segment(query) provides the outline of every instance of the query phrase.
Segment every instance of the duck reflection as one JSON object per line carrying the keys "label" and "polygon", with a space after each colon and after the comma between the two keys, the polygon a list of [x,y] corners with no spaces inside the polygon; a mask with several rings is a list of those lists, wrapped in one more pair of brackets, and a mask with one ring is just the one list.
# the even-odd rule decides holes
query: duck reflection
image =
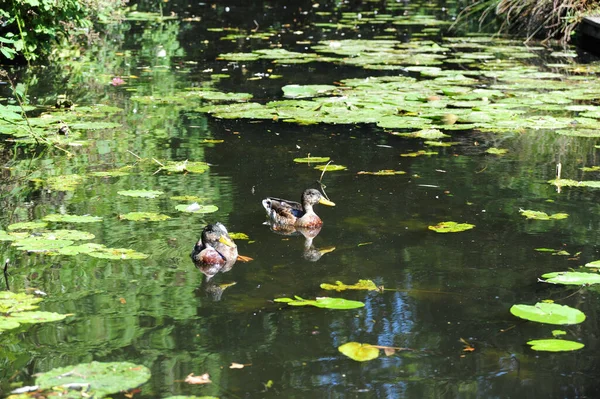
{"label": "duck reflection", "polygon": [[238,251],[237,246],[222,223],[218,222],[206,226],[203,230],[200,238],[194,247],[191,257],[195,265],[206,277],[204,284],[204,290],[208,296],[215,300],[220,300],[223,290],[232,284],[219,285],[209,281],[219,272],[223,273],[231,270],[238,257]]}
{"label": "duck reflection", "polygon": [[278,234],[286,236],[303,236],[305,239],[302,256],[305,259],[312,262],[316,262],[325,254],[335,250],[335,246],[320,248],[316,248],[313,243],[313,239],[321,232],[321,226],[311,228],[309,227],[304,227],[289,225],[284,225],[276,223],[267,223],[272,231]]}

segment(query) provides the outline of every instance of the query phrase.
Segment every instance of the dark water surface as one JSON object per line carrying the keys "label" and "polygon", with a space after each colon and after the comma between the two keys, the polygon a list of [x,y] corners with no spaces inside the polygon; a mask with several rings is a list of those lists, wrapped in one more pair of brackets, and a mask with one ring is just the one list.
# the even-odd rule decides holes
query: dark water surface
{"label": "dark water surface", "polygon": [[[211,79],[208,70],[231,74],[219,86],[221,90],[250,92],[261,101],[281,97],[280,88],[287,84],[331,83],[345,78],[387,74],[331,64],[275,66],[267,61],[236,63],[215,60],[218,54],[267,47],[267,40],[218,41],[223,32],[206,31],[206,27],[233,26],[249,32],[255,21],[283,32],[278,40],[288,49],[301,50],[290,31],[303,28],[314,15],[312,3],[284,7],[285,2],[241,2],[200,6],[191,9],[176,3],[166,5],[181,16],[202,16],[202,23],[132,25],[123,47],[133,52],[123,56],[105,55],[110,70],[95,70],[97,64],[85,64],[89,71],[76,82],[42,85],[31,95],[43,102],[67,90],[78,105],[105,104],[122,107],[125,112],[109,117],[122,128],[85,132],[91,144],[70,150],[76,154],[71,159],[54,149],[33,160],[22,146],[2,159],[12,169],[3,171],[1,227],[55,213],[103,216],[103,222],[86,225],[59,225],[92,232],[98,244],[150,254],[145,260],[113,260],[25,253],[1,242],[3,257],[11,259],[9,282],[13,291],[32,287],[47,293],[42,309],[74,315],[65,320],[3,333],[0,354],[2,395],[7,395],[12,383],[32,384],[35,373],[92,360],[134,362],[151,368],[152,378],[135,397],[165,397],[178,394],[232,398],[491,398],[598,397],[598,290],[573,288],[538,283],[541,274],[577,267],[599,258],[600,196],[591,189],[557,189],[546,181],[555,178],[557,162],[563,165],[563,175],[584,180],[580,167],[597,164],[597,139],[581,139],[525,130],[499,134],[464,131],[451,133],[458,146],[427,148],[421,140],[398,138],[373,125],[301,125],[274,121],[222,120],[174,104],[168,96]],[[348,170],[324,173],[323,182],[335,207],[316,206],[325,224],[313,243],[316,248],[336,247],[316,261],[307,260],[304,237],[275,235],[266,224],[261,198],[273,196],[298,200],[303,189],[319,186],[320,171],[292,159],[308,155],[330,157]],[[237,240],[240,254],[254,258],[206,281],[188,257],[205,224],[220,220],[230,231],[247,233],[251,240]],[[22,179],[30,170],[39,178],[113,169],[138,162],[133,153],[145,159],[205,161],[212,165],[206,174],[167,174],[153,161],[138,164],[135,174],[109,178],[89,177],[73,191],[50,190],[42,183]],[[546,298],[578,308],[588,316],[584,323],[574,326],[555,326],[521,321],[508,312],[512,304],[533,304]],[[330,310],[273,303],[274,297],[306,297],[331,296],[363,301],[366,307],[356,310]],[[336,348],[351,341],[406,349],[362,364],[346,357]],[[566,330],[566,338],[586,344],[581,351],[562,353],[532,352],[526,341],[551,337],[554,329]],[[175,195],[195,195],[220,208],[215,214],[197,215],[176,212]],[[367,278],[388,289],[382,293],[361,291],[330,292],[319,288],[320,283],[352,283]],[[157,211],[173,217],[164,222],[127,222],[117,216],[132,211]],[[437,234],[427,228],[444,220],[476,224],[475,229],[455,234]],[[305,40],[366,36],[365,30],[314,31],[301,35]],[[554,221],[525,220],[518,209],[569,213],[569,219]],[[323,2],[320,11],[385,10],[383,3],[339,6]],[[155,199],[122,197],[116,192],[130,189],[162,190],[165,194]],[[189,373],[210,373],[211,385],[190,385],[182,382]],[[356,172],[401,169],[405,175],[371,176]],[[409,158],[399,154],[423,149],[437,151],[438,155]],[[423,27],[413,26],[392,33],[403,41]],[[444,14],[440,6],[406,8],[417,13]],[[558,256],[533,250],[541,247],[567,250],[572,256]],[[281,79],[247,80],[272,68]],[[131,95],[156,97],[156,105],[130,101]],[[124,87],[106,85],[114,75],[128,77]],[[509,149],[504,157],[484,153],[489,146]],[[242,369],[229,369],[231,362],[247,365]],[[204,139],[225,140],[215,145]]]}

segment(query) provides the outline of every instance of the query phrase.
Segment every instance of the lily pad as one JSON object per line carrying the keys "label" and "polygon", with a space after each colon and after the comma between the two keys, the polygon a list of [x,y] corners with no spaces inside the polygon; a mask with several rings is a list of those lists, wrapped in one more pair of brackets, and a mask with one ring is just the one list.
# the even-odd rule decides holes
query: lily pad
{"label": "lily pad", "polygon": [[58,240],[56,239],[65,240],[72,240],[76,241],[81,240],[90,240],[96,237],[91,233],[85,231],[60,229],[61,230],[54,230],[45,232],[39,237],[44,239],[53,240]]}
{"label": "lily pad", "polygon": [[130,259],[145,259],[149,257],[149,255],[142,253],[136,251],[132,249],[120,248],[108,248],[102,245],[100,248],[96,248],[93,252],[84,252],[88,255],[96,258],[109,259],[129,260]]}
{"label": "lily pad", "polygon": [[308,156],[310,157],[300,158],[295,158],[293,161],[297,163],[324,163],[329,161],[331,159],[328,157],[312,157]]}
{"label": "lily pad", "polygon": [[338,89],[338,86],[328,85],[288,85],[281,88],[284,93],[284,96],[288,98],[307,98],[319,96],[329,94]]}
{"label": "lily pad", "polygon": [[558,187],[581,187],[596,188],[600,188],[600,181],[579,181],[568,179],[557,179],[548,181],[548,183],[552,184]]}
{"label": "lily pad", "polygon": [[498,155],[503,155],[507,153],[509,151],[506,149],[504,149],[492,147],[490,148],[488,148],[485,152],[489,154]]}
{"label": "lily pad", "polygon": [[120,177],[125,176],[130,174],[131,173],[119,170],[115,170],[113,171],[98,171],[89,173],[90,176],[99,177]]}
{"label": "lily pad", "polygon": [[401,157],[409,157],[428,156],[436,155],[439,153],[437,152],[431,151],[419,150],[419,151],[407,153],[400,154]]}
{"label": "lily pad", "polygon": [[338,349],[341,353],[354,360],[359,361],[367,361],[375,359],[379,356],[379,349],[369,344],[364,343],[352,342],[348,342],[348,343],[341,345]]}
{"label": "lily pad", "polygon": [[434,231],[438,233],[449,233],[460,232],[464,231],[469,230],[475,227],[475,225],[466,223],[459,223],[451,221],[447,221],[445,222],[441,222],[436,225],[432,226],[428,226],[429,229]]}
{"label": "lily pad", "polygon": [[119,215],[119,219],[134,221],[163,221],[171,218],[167,215],[151,212],[130,212],[128,213]]}
{"label": "lily pad", "polygon": [[72,256],[80,254],[88,254],[97,250],[101,251],[104,247],[103,245],[94,243],[86,243],[79,245],[73,245],[61,248],[57,252],[58,255]]}
{"label": "lily pad", "polygon": [[[18,239],[18,237],[14,236],[13,233],[7,233],[6,231],[0,230],[0,241],[14,241]],[[28,236],[28,233],[27,234]]]}
{"label": "lily pad", "polygon": [[49,214],[42,219],[45,221],[53,222],[76,223],[89,223],[98,222],[102,221],[102,217],[86,215],[80,215],[58,214]]}
{"label": "lily pad", "polygon": [[[572,272],[554,272],[543,274],[542,278],[546,279],[545,282],[556,284],[573,285],[585,285],[600,284],[600,275],[595,273],[579,272]],[[589,263],[585,265],[589,267],[593,267]]]}
{"label": "lily pad", "polygon": [[282,302],[292,306],[314,306],[319,308],[336,309],[353,309],[363,307],[366,305],[363,302],[348,300],[341,298],[319,297],[314,300],[306,300],[295,295],[294,299],[288,298],[277,298],[273,300],[276,302]]}
{"label": "lily pad", "polygon": [[31,252],[47,252],[68,246],[73,244],[75,242],[70,240],[52,239],[45,239],[37,237],[32,237],[15,241],[12,245],[17,247],[17,249],[26,251]]}
{"label": "lily pad", "polygon": [[347,168],[346,166],[334,164],[330,164],[326,165],[321,165],[315,166],[314,170],[315,169],[329,172],[332,171],[337,171],[346,170]]}
{"label": "lily pad", "polygon": [[541,351],[558,352],[567,351],[572,351],[582,349],[585,345],[581,343],[574,341],[558,339],[542,339],[538,340],[532,340],[527,342],[527,344],[532,346],[531,348],[532,350]]}
{"label": "lily pad", "polygon": [[566,213],[558,213],[550,215],[544,212],[531,210],[526,210],[520,209],[519,212],[528,219],[543,220],[560,220],[568,218],[569,215]]}
{"label": "lily pad", "polygon": [[206,172],[209,168],[208,163],[204,162],[193,162],[185,160],[186,161],[176,162],[170,161],[165,164],[161,169],[169,172],[178,173],[202,173]]}
{"label": "lily pad", "polygon": [[325,290],[334,290],[340,292],[346,290],[361,290],[378,291],[379,289],[372,280],[360,280],[355,284],[351,285],[347,285],[337,280],[335,284],[330,284],[324,283],[320,284],[320,287]]}
{"label": "lily pad", "polygon": [[229,235],[233,240],[249,240],[250,238],[247,234],[239,232],[230,232]]}
{"label": "lily pad", "polygon": [[45,228],[48,224],[45,222],[21,222],[19,223],[15,223],[8,226],[7,227],[8,230],[33,230]]}
{"label": "lily pad", "polygon": [[200,201],[205,200],[205,198],[197,197],[199,196],[187,195],[183,195],[181,196],[174,196],[170,197],[171,200],[180,201]]}
{"label": "lily pad", "polygon": [[83,182],[84,178],[83,176],[75,174],[71,175],[55,176],[48,178],[47,182],[49,187],[54,190],[61,191],[74,191],[77,186]]}
{"label": "lily pad", "polygon": [[217,211],[218,207],[214,205],[201,205],[197,203],[190,204],[183,204],[175,206],[175,209],[182,212],[195,213],[212,213]]}
{"label": "lily pad", "polygon": [[394,135],[404,137],[417,138],[421,138],[430,140],[434,140],[443,138],[450,137],[449,135],[443,133],[437,129],[423,129],[418,131],[410,133],[394,133]]}
{"label": "lily pad", "polygon": [[526,320],[542,323],[558,325],[567,325],[578,324],[584,321],[586,317],[585,314],[577,309],[564,305],[552,303],[539,302],[534,305],[513,305],[510,310],[513,315]]}
{"label": "lily pad", "polygon": [[386,176],[401,175],[405,174],[407,173],[403,171],[389,170],[380,170],[376,172],[362,171],[357,172],[357,174],[362,175]]}
{"label": "lily pad", "polygon": [[37,303],[41,302],[42,298],[36,297],[30,294],[22,293],[16,293],[8,291],[2,291],[0,294],[0,332],[18,327],[22,324],[27,324],[57,321],[64,319],[68,315],[49,312],[36,311],[38,307]]}
{"label": "lily pad", "polygon": [[[151,373],[147,367],[126,362],[103,363],[95,362],[81,364],[53,369],[38,376],[35,381],[36,385],[42,390],[51,390],[55,392],[63,390],[69,393],[68,397],[91,397],[100,398],[138,387],[150,379]],[[81,385],[86,387],[74,396],[73,391],[66,388],[68,384]]]}
{"label": "lily pad", "polygon": [[134,197],[149,198],[155,198],[163,194],[164,194],[164,192],[155,190],[125,190],[123,191],[118,191],[117,194],[124,196]]}

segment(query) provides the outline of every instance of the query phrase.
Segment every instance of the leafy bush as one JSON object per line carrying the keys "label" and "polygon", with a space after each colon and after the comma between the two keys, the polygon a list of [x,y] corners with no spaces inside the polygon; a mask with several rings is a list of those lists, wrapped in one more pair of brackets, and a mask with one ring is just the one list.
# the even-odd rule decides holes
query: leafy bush
{"label": "leafy bush", "polygon": [[0,52],[4,58],[11,60],[21,58],[30,61],[45,57],[50,53],[52,46],[62,42],[72,42],[83,39],[88,40],[94,36],[93,26],[94,22],[105,20],[109,14],[125,4],[127,0],[114,1],[106,0],[7,0],[8,7],[0,8]]}

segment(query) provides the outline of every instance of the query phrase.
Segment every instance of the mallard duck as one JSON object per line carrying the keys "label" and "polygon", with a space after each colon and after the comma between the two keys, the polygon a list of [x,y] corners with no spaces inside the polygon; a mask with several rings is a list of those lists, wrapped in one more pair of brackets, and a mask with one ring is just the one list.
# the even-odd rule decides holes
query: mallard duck
{"label": "mallard duck", "polygon": [[229,235],[227,230],[222,223],[218,222],[212,225],[208,225],[203,229],[200,240],[196,243],[191,254],[192,259],[198,268],[209,278],[210,278],[220,271],[224,272],[230,270],[233,265],[236,261],[238,256],[237,246]]}
{"label": "mallard duck", "polygon": [[318,203],[330,206],[336,206],[333,202],[323,197],[321,193],[315,189],[308,189],[303,192],[301,199],[301,203],[275,198],[269,197],[263,200],[262,204],[266,211],[272,223],[283,225],[291,225],[301,227],[307,227],[312,228],[321,226],[323,222],[313,210],[313,205]]}

